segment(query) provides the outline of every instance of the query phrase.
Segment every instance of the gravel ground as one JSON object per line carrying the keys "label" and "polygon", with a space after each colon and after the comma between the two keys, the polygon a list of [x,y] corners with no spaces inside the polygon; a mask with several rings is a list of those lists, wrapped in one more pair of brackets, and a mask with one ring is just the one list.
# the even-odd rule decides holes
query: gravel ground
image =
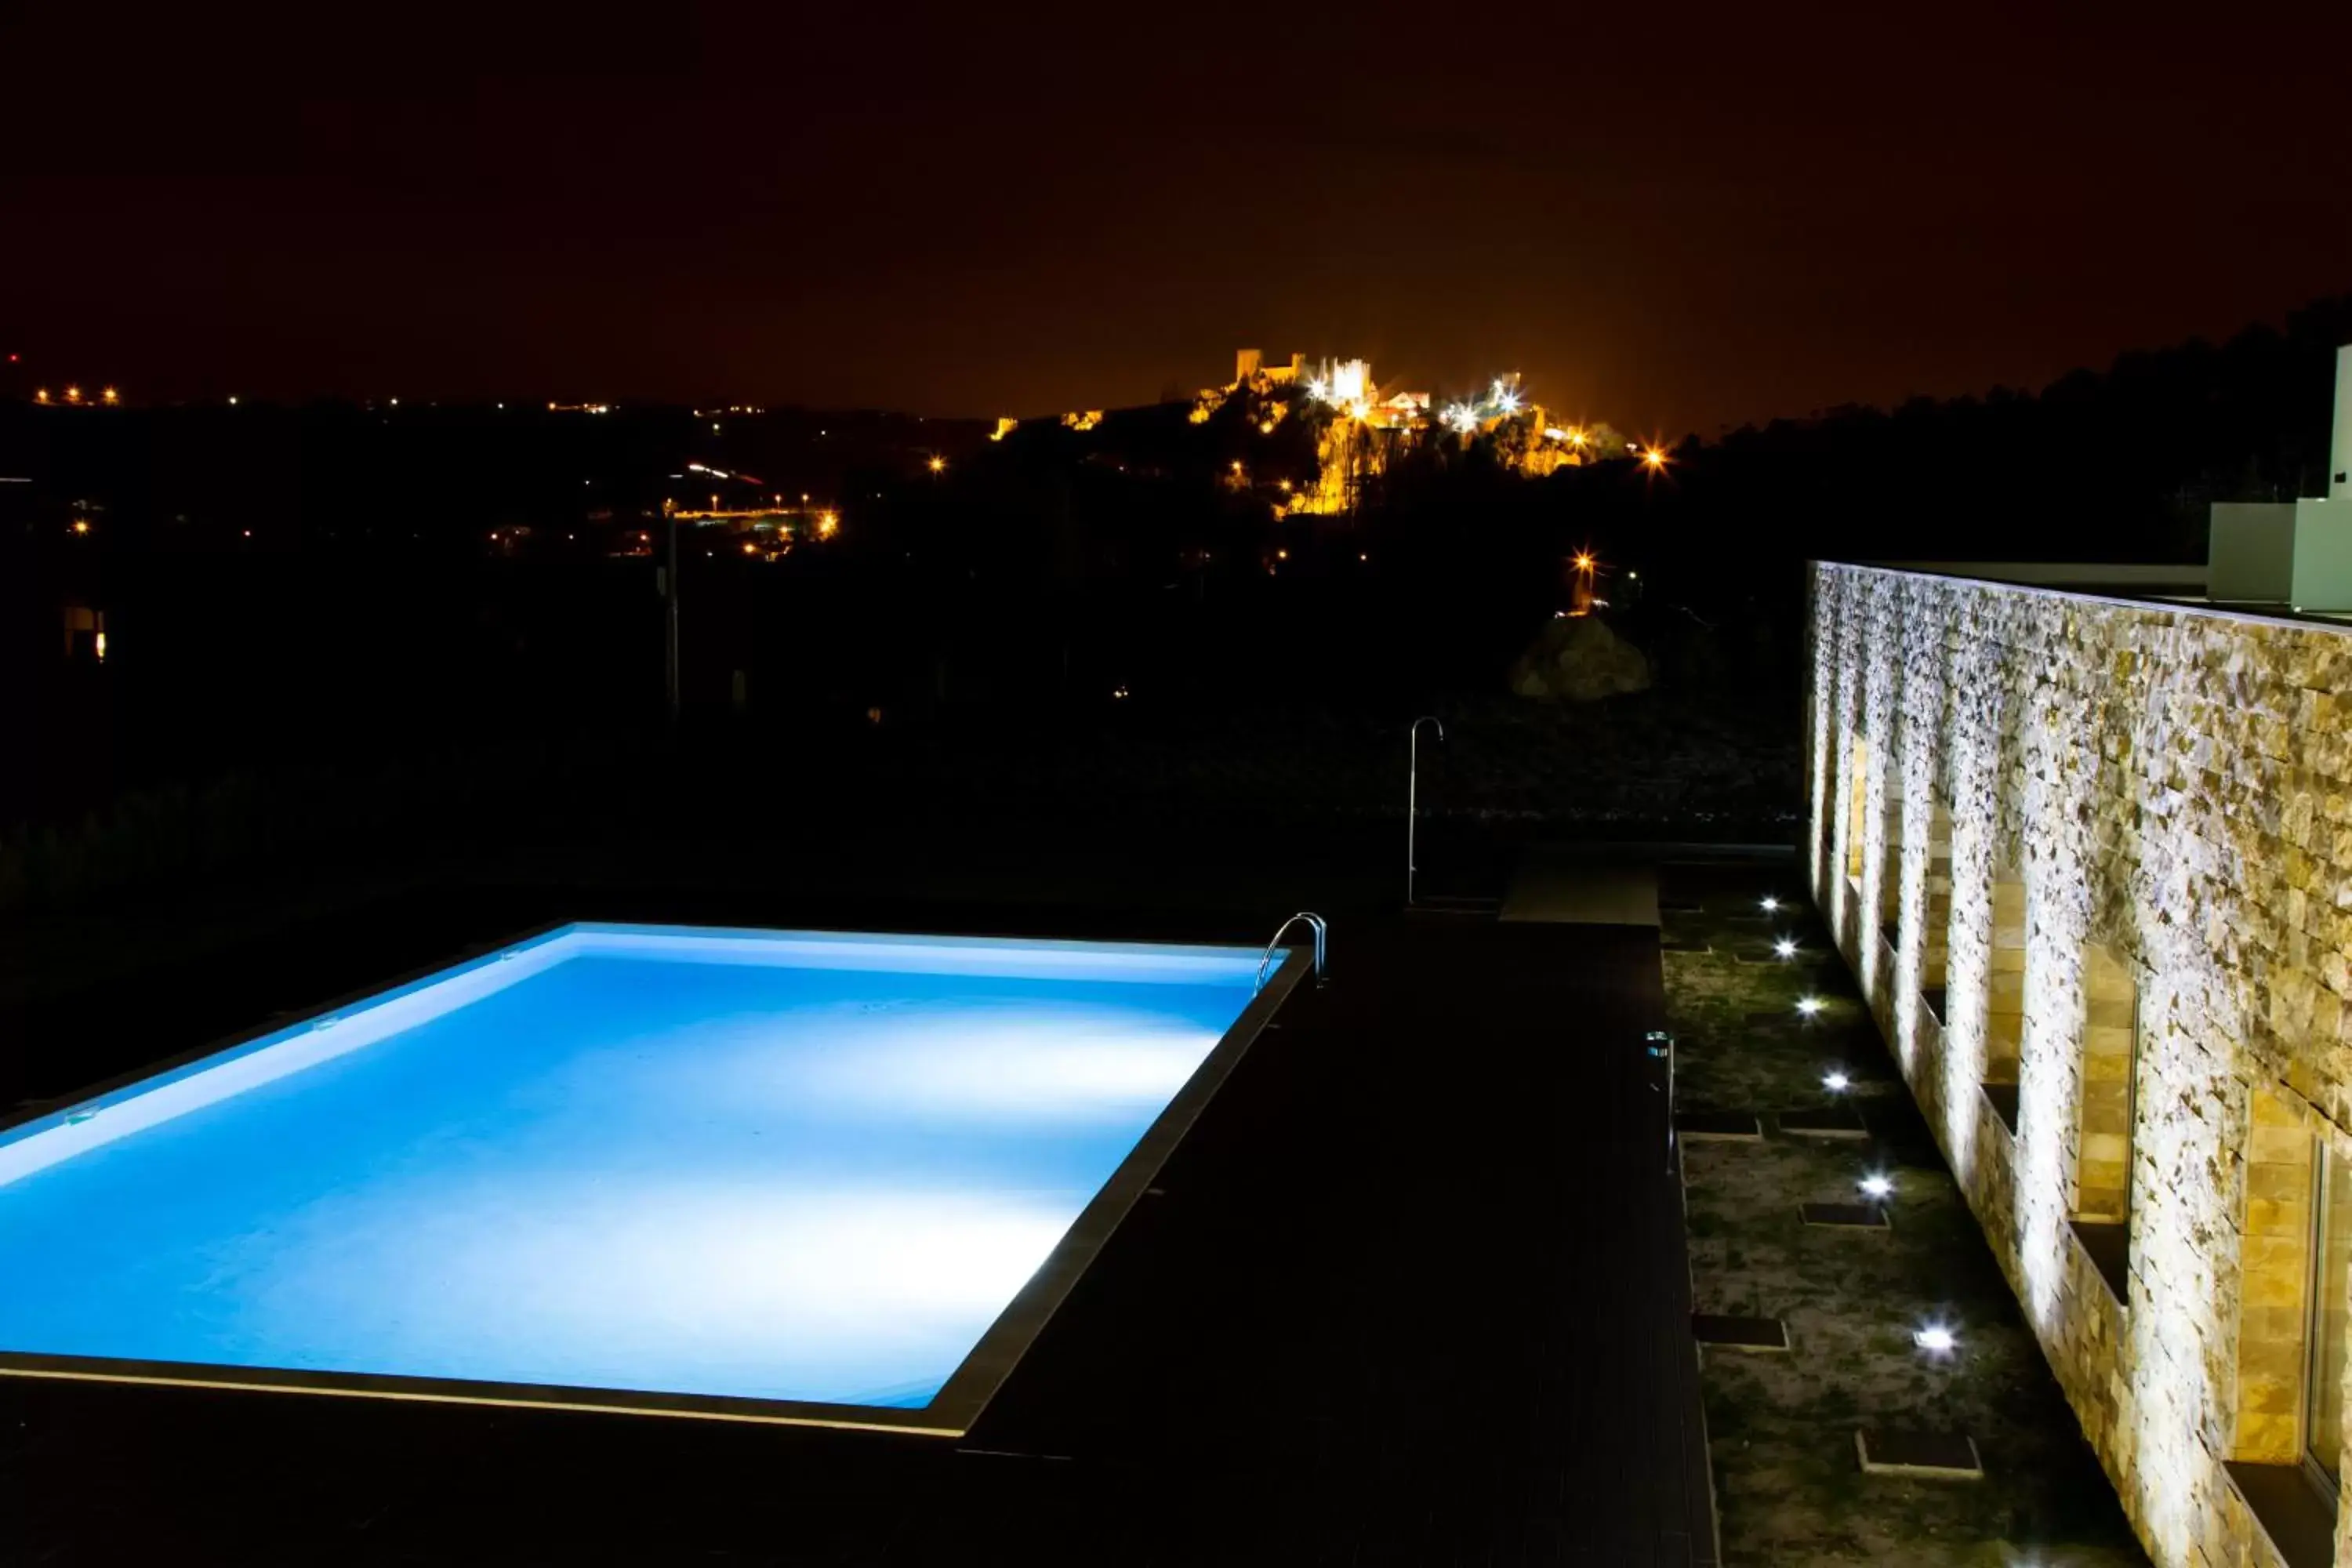
{"label": "gravel ground", "polygon": [[[1979,1229],[1834,956],[1824,965],[1739,963],[1781,929],[1801,934],[1815,955],[1825,951],[1809,909],[1767,922],[1753,918],[1759,895],[1794,890],[1762,870],[1713,876],[1699,914],[1667,914],[1667,940],[1708,942],[1712,951],[1665,955],[1668,1015],[1679,1043],[1681,1107],[1768,1112],[1763,1143],[1696,1142],[1684,1152],[1688,1226],[1696,1310],[1782,1318],[1789,1331],[1790,1354],[1707,1350],[1703,1384],[1727,1564],[1987,1564],[2108,1568],[2146,1563]],[[1964,1432],[1976,1440],[1986,1472],[1982,1481],[1932,1481],[1864,1475],[1856,1463],[1855,1427]],[[1769,1113],[1830,1104],[1822,1077],[1846,1070],[1871,1139],[1856,1142],[1791,1137],[1775,1131]],[[1857,1181],[1873,1171],[1894,1178],[1887,1232],[1808,1228],[1797,1215],[1801,1202],[1858,1202]],[[1911,1335],[1929,1321],[1953,1327],[1959,1348],[1944,1361],[1922,1353]],[[1800,1024],[1793,1003],[1811,992],[1827,1004],[1811,1024]]]}

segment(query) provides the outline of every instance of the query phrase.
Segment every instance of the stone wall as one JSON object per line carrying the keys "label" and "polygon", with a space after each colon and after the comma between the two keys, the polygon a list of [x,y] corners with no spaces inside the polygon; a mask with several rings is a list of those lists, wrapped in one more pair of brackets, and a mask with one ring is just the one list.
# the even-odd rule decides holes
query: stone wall
{"label": "stone wall", "polygon": [[[2352,632],[1906,573],[1823,564],[1813,570],[1809,870],[1816,900],[2154,1562],[2206,1568],[2280,1562],[2223,1462],[2291,1462],[2301,1453],[2314,1139],[2352,1156],[2352,742],[2336,708],[2352,702]],[[2095,1264],[2086,1237],[2128,1237],[2121,1300]],[[2352,1508],[2338,1523],[2336,1562],[2352,1566]],[[2000,1108],[2013,1091],[2015,1131]]]}

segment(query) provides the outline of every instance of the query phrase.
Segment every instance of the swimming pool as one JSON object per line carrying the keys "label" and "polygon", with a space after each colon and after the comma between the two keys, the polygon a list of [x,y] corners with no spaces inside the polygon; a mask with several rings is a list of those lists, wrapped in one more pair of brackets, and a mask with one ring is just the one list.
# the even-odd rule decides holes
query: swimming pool
{"label": "swimming pool", "polygon": [[1298,976],[1306,956],[1290,952],[1258,988],[1259,952],[1226,948],[573,923],[36,1115],[0,1132],[0,1373],[644,1412],[961,1435],[968,1427]]}

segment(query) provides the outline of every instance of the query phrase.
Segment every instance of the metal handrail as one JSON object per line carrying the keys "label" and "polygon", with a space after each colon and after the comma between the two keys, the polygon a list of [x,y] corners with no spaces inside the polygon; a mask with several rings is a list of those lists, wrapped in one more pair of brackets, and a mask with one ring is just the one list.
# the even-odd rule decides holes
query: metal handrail
{"label": "metal handrail", "polygon": [[1327,924],[1319,915],[1307,911],[1300,911],[1285,920],[1267,945],[1257,971],[1255,989],[1262,989],[1265,982],[1267,970],[1283,938],[1292,926],[1303,921],[1310,924],[1314,936],[1313,959],[1314,971],[1318,985],[1325,982]]}
{"label": "metal handrail", "polygon": [[1417,870],[1416,849],[1417,818],[1418,734],[1422,725],[1436,725],[1438,741],[1444,741],[1444,731],[1441,721],[1433,715],[1415,719],[1409,730],[1408,842],[1407,848],[1407,907],[1412,907],[1416,903],[1415,882]]}

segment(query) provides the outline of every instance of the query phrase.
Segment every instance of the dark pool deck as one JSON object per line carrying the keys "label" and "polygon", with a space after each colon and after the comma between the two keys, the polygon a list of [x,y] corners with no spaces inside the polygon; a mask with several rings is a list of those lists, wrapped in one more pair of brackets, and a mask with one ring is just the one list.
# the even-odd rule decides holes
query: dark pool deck
{"label": "dark pool deck", "polygon": [[130,1561],[1014,1563],[1699,1565],[1717,1561],[1677,1188],[1665,1171],[1659,1074],[1641,1038],[1664,1016],[1655,929],[1453,921],[1343,922],[1333,938],[1334,984],[1286,1007],[964,1444],[702,1424],[279,1396],[46,1384],[0,1384],[0,1561],[68,1563]]}

